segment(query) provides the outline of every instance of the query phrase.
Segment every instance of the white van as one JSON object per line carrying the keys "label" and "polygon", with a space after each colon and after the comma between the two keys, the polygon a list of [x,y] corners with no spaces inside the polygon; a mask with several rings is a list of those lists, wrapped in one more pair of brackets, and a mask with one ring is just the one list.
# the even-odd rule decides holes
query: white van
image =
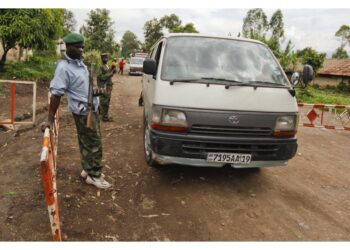
{"label": "white van", "polygon": [[143,71],[142,73],[143,62],[145,59],[145,57],[132,57],[130,58],[129,75],[142,75]]}
{"label": "white van", "polygon": [[269,166],[282,166],[297,153],[296,135],[298,122],[298,108],[294,90],[277,60],[267,46],[259,41],[227,37],[205,36],[197,34],[169,34],[162,38],[151,48],[149,56],[143,63],[142,96],[144,104],[144,148],[146,161],[151,166],[174,164],[197,166],[221,167],[228,164],[235,168],[251,168]]}

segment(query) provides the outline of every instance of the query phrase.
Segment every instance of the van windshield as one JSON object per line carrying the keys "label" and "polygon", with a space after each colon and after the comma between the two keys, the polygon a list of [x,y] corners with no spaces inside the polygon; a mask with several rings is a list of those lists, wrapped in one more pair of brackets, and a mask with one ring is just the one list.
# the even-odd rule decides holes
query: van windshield
{"label": "van windshield", "polygon": [[280,85],[288,85],[288,82],[279,65],[274,58],[271,51],[261,44],[247,41],[243,41],[228,39],[198,37],[169,37],[166,47],[167,46],[163,61],[161,79],[170,81],[176,79],[200,79],[204,78],[219,79],[225,79],[243,82],[243,83],[258,82],[262,82]]}

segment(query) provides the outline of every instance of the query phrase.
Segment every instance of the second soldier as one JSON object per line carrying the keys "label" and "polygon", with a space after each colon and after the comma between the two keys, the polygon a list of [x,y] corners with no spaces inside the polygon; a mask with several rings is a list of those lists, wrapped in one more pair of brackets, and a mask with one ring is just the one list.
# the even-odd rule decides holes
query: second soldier
{"label": "second soldier", "polygon": [[100,104],[99,108],[101,119],[101,120],[105,122],[109,121],[113,121],[112,117],[108,115],[110,102],[111,98],[111,95],[113,87],[112,76],[116,73],[116,69],[112,67],[113,68],[109,68],[107,64],[109,59],[109,57],[107,53],[102,53],[101,56],[102,64],[99,68],[97,72],[97,84],[99,88],[105,88],[106,92],[100,96]]}

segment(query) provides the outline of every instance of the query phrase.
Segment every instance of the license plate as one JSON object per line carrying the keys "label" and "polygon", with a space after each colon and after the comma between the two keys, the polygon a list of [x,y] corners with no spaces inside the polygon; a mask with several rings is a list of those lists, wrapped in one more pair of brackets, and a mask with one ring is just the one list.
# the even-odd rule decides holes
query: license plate
{"label": "license plate", "polygon": [[232,163],[249,164],[251,161],[251,154],[247,154],[229,153],[208,153],[207,158],[207,162],[217,162],[228,163]]}

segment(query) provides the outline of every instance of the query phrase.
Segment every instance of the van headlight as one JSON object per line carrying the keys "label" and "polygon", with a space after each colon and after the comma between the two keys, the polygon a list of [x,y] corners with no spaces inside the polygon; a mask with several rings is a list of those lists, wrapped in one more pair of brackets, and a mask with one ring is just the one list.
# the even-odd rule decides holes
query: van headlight
{"label": "van headlight", "polygon": [[185,113],[182,111],[171,109],[162,108],[158,107],[154,107],[152,111],[152,122],[151,127],[154,129],[169,131],[172,131],[183,132],[187,131],[188,126]]}
{"label": "van headlight", "polygon": [[276,122],[275,131],[286,131],[295,130],[296,124],[296,116],[281,116],[277,118]]}
{"label": "van headlight", "polygon": [[281,116],[277,118],[275,127],[274,134],[276,136],[280,136],[291,137],[295,136],[295,135],[297,131],[297,124],[298,120],[296,115],[289,115],[285,116]]}

